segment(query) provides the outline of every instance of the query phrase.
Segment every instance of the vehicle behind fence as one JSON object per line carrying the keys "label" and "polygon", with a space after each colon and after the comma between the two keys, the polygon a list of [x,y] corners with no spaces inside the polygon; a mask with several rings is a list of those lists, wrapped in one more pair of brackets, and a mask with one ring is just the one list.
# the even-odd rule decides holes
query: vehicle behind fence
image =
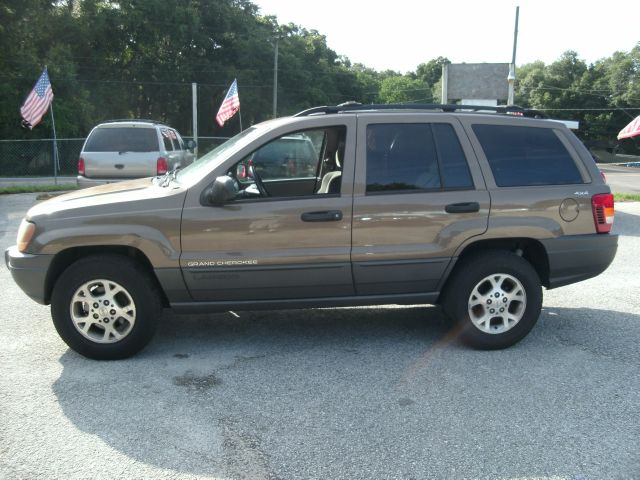
{"label": "vehicle behind fence", "polygon": [[[54,144],[53,139],[38,139],[36,140],[0,140],[0,177],[50,177],[54,175]],[[63,176],[76,176],[79,157],[85,138],[64,138],[57,141],[59,164],[57,174]],[[198,137],[198,156],[202,156],[228,139],[228,137]],[[182,137],[186,142],[193,137]]]}

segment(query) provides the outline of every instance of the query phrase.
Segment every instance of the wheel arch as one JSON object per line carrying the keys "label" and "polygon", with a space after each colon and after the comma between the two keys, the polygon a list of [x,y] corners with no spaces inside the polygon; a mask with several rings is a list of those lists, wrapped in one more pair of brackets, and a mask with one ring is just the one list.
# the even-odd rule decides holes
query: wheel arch
{"label": "wheel arch", "polygon": [[104,245],[102,246],[92,246],[72,247],[58,252],[54,257],[47,272],[45,280],[45,304],[49,304],[55,283],[62,273],[73,263],[82,258],[93,255],[101,255],[108,254],[119,255],[133,260],[145,269],[153,280],[161,296],[163,306],[169,306],[169,301],[159,281],[151,263],[147,256],[140,250],[134,247],[121,245]]}
{"label": "wheel arch", "polygon": [[482,252],[499,250],[511,252],[525,259],[534,268],[540,279],[541,284],[548,288],[550,275],[549,258],[546,250],[542,243],[535,239],[520,237],[509,238],[478,240],[465,246],[449,267],[449,272],[440,290],[441,294],[445,292],[451,279],[457,271],[461,269],[469,259]]}

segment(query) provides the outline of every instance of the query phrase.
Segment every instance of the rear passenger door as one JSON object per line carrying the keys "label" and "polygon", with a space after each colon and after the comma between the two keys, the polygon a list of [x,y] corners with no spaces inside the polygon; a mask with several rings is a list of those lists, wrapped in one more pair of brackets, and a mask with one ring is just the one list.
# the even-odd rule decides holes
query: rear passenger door
{"label": "rear passenger door", "polygon": [[352,253],[353,272],[356,291],[359,295],[424,293],[437,291],[440,280],[458,246],[470,237],[482,234],[487,228],[490,200],[484,181],[469,141],[456,117],[444,114],[406,114],[370,115],[362,114],[358,120],[358,131]]}

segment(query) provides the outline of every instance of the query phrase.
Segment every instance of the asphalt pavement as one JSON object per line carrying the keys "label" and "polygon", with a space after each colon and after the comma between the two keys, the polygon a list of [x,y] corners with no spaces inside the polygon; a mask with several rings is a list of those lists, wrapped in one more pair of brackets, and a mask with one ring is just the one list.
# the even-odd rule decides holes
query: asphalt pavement
{"label": "asphalt pavement", "polygon": [[603,164],[598,164],[600,169],[606,176],[607,182],[614,193],[640,193],[640,168],[636,167],[627,167]]}
{"label": "asphalt pavement", "polygon": [[76,177],[66,176],[59,177],[0,177],[0,188],[6,187],[17,186],[47,185],[56,185],[54,184],[63,185],[76,184]]}
{"label": "asphalt pavement", "polygon": [[[617,204],[615,231],[621,234],[618,254],[612,266],[600,277],[545,293],[544,309],[538,324],[527,338],[509,350],[489,352],[475,351],[460,345],[438,309],[427,306],[329,309],[229,314],[178,316],[165,310],[157,336],[141,354],[129,360],[114,362],[89,361],[69,350],[53,329],[48,308],[32,302],[16,287],[4,265],[0,273],[0,478],[87,479],[432,479],[492,478],[501,479],[640,479],[640,274],[640,203]],[[18,223],[36,195],[0,196],[0,248],[14,243]]]}

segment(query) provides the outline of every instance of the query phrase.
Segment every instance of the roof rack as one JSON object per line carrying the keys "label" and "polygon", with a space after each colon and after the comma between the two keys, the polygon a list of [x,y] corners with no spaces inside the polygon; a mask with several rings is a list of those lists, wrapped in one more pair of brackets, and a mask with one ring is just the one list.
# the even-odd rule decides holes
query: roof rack
{"label": "roof rack", "polygon": [[164,122],[148,119],[140,119],[130,118],[128,119],[118,119],[106,120],[101,123],[107,123],[128,122],[133,122],[148,123],[161,125],[165,125]]}
{"label": "roof rack", "polygon": [[293,116],[298,117],[321,114],[331,114],[356,111],[381,110],[436,110],[444,112],[468,111],[477,112],[494,112],[499,114],[503,114],[533,118],[546,118],[546,116],[540,112],[532,109],[527,109],[516,105],[502,106],[457,105],[453,104],[363,104],[352,102],[349,102],[335,106],[325,106],[315,107],[299,112]]}

